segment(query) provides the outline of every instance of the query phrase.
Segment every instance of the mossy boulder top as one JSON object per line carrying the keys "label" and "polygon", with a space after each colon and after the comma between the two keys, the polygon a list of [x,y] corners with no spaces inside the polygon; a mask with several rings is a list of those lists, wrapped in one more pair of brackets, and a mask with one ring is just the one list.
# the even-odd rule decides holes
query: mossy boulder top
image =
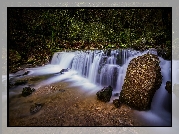
{"label": "mossy boulder top", "polygon": [[158,56],[153,54],[148,54],[150,53],[143,55],[138,57],[131,60],[128,66],[124,82],[119,98],[120,102],[126,104],[131,107],[138,110],[146,110],[150,109],[152,99],[157,89],[159,89],[161,85],[162,81],[161,69],[159,65],[160,62]]}

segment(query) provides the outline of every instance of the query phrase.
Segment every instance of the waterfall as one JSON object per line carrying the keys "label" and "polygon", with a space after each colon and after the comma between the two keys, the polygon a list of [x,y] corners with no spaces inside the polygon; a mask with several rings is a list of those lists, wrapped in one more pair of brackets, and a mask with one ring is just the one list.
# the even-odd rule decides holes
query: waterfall
{"label": "waterfall", "polygon": [[[80,77],[86,78],[89,82],[102,87],[111,85],[113,87],[114,91],[115,92],[120,93],[124,80],[126,74],[127,68],[129,64],[132,59],[147,53],[148,52],[156,54],[155,50],[152,50],[146,51],[142,53],[138,51],[130,50],[109,50],[111,51],[105,50],[93,50],[95,51],[90,50],[89,51],[85,51],[65,52],[58,52],[54,54],[50,65],[36,70],[38,71],[36,72],[50,73],[58,72],[62,69],[71,68],[70,71],[74,71],[78,76],[75,76],[76,81]],[[164,109],[169,109],[170,107],[171,98],[167,91],[165,90],[165,86],[167,81],[171,81],[171,61],[167,61],[160,57],[159,57],[162,76],[163,76],[163,80],[161,86],[156,92],[153,98],[151,109],[155,114],[160,114],[161,111],[167,111]],[[59,78],[55,80],[61,80],[62,76]],[[71,74],[68,74],[68,77],[71,77]],[[63,76],[64,78],[62,79],[66,79],[66,76]],[[82,81],[81,84],[83,84]]]}
{"label": "waterfall", "polygon": [[69,67],[75,55],[75,53],[73,52],[58,52],[54,54],[52,58],[51,63],[53,65],[58,65],[62,68],[64,69]]}
{"label": "waterfall", "polygon": [[[169,94],[168,93],[166,89],[165,88],[166,83],[167,81],[171,81],[171,61],[167,61],[161,58],[158,59],[160,59],[160,63],[161,73],[163,77],[162,78],[162,82],[161,86],[156,92],[153,98],[152,105],[152,109],[154,109],[159,112],[164,111],[164,108],[169,107],[171,107],[171,95]],[[161,104],[162,106],[162,107],[160,106]]]}
{"label": "waterfall", "polygon": [[116,86],[118,75],[119,70],[120,66],[111,64],[107,64],[101,69],[100,78],[100,85],[102,85],[106,86],[110,85],[115,88],[116,88]]}
{"label": "waterfall", "polygon": [[172,95],[168,93],[165,87],[167,81],[171,81],[171,61],[164,60],[163,58],[159,57],[160,63],[161,72],[162,76],[162,83],[160,87],[156,92],[153,97],[151,105],[151,109],[148,111],[136,111],[137,115],[145,121],[147,121],[147,125],[152,126],[155,122],[155,125],[162,126],[167,126],[171,125],[171,118],[172,99]]}
{"label": "waterfall", "polygon": [[92,64],[90,66],[89,73],[89,77],[88,78],[90,81],[91,82],[96,84],[97,77],[99,74],[98,69],[99,71],[100,62],[102,55],[102,53],[98,53],[96,54],[95,52],[94,57]]}
{"label": "waterfall", "polygon": [[[132,59],[147,53],[148,52],[157,54],[153,51],[146,51],[142,53],[138,51],[130,50],[96,50],[92,51],[91,49],[87,51],[63,52],[58,52],[53,55],[51,62],[51,64],[42,67],[34,68],[27,68],[26,70],[31,72],[27,75],[40,75],[57,73],[57,75],[53,75],[49,78],[43,81],[34,88],[38,88],[41,86],[64,80],[73,82],[71,86],[79,86],[83,90],[87,89],[88,90],[95,92],[99,91],[102,87],[111,85],[114,88],[113,93],[120,93],[124,80],[126,74],[127,68],[129,64]],[[140,118],[142,117],[149,122],[149,125],[153,125],[153,122],[156,125],[168,125],[171,121],[171,95],[166,91],[165,86],[167,81],[171,81],[171,61],[167,61],[160,57],[159,56],[161,71],[163,78],[162,84],[160,88],[156,92],[154,96],[152,102],[150,111],[137,111],[137,114],[139,114]],[[60,69],[70,68],[70,70],[62,75],[58,73],[62,70]],[[178,75],[174,75],[173,74],[174,83],[178,83]],[[176,68],[178,74],[179,70],[175,67],[178,65],[178,61],[174,63],[173,68]],[[112,101],[113,97],[111,100]]]}
{"label": "waterfall", "polygon": [[[81,51],[77,51],[73,59],[71,69],[77,71],[79,75],[80,75],[86,78],[91,82],[102,86],[106,86],[111,85],[114,89],[118,88],[116,86],[117,84],[118,74],[122,75],[123,69],[121,66],[126,63],[127,59],[139,53],[137,51],[125,50],[114,50],[108,51],[96,50],[94,51],[87,51],[85,52]],[[56,61],[58,60],[53,59]],[[57,58],[56,54],[55,55]]]}

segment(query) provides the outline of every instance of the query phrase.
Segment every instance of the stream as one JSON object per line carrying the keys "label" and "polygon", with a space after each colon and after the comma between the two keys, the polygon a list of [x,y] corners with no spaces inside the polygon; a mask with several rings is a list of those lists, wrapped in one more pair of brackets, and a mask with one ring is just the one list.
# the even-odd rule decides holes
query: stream
{"label": "stream", "polygon": [[[122,88],[128,65],[131,60],[136,57],[146,54],[149,51],[141,52],[137,51],[128,49],[129,50],[114,50],[108,51],[98,50],[90,51],[85,51],[58,52],[54,53],[50,64],[41,67],[31,68],[26,68],[25,71],[29,71],[28,75],[22,76],[23,70],[13,74],[9,74],[9,78],[11,81],[19,79],[19,78],[35,76],[35,77],[42,76],[47,76],[43,80],[35,82],[31,87],[37,89],[45,85],[47,85],[61,81],[69,82],[73,83],[69,86],[74,87],[79,87],[79,91],[80,90],[86,91],[89,95],[94,94],[105,86],[111,85],[113,88],[113,95],[109,103],[112,103],[113,100],[118,98],[120,96],[113,96],[117,93],[119,94]],[[163,77],[162,83],[160,88],[156,92],[154,96],[152,102],[150,111],[139,111],[135,110],[135,114],[140,117],[141,121],[147,122],[148,126],[171,126],[171,121],[172,117],[171,108],[172,96],[166,91],[165,86],[166,82],[171,80],[171,61],[164,60],[163,58],[159,57],[160,61],[161,72]],[[13,88],[9,90],[9,97],[16,95],[21,93],[21,90],[15,90],[19,88]],[[58,73],[63,69],[67,69],[68,67],[69,71],[62,74]],[[6,78],[4,75],[2,79],[3,82]],[[173,79],[176,84],[178,81]],[[22,87],[29,86],[27,85],[23,85]],[[155,53],[154,51],[150,53]]]}

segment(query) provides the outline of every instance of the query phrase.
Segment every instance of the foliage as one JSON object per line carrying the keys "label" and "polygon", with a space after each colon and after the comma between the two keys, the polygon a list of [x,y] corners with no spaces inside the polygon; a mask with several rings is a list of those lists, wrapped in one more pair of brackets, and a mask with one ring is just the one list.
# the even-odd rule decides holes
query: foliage
{"label": "foliage", "polygon": [[147,49],[151,47],[158,48],[166,49],[167,51],[171,51],[171,31],[172,19],[171,21],[172,12],[171,8],[24,8],[8,8],[8,38],[9,36],[8,44],[9,48],[14,50],[18,52],[25,62],[32,59],[31,58],[46,62],[50,59],[49,55],[51,55],[56,51],[67,49],[90,49],[125,48],[143,49]]}

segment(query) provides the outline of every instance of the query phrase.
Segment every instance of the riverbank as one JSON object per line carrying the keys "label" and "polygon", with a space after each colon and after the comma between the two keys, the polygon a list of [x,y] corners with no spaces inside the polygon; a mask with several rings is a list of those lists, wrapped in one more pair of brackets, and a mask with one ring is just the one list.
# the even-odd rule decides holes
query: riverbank
{"label": "riverbank", "polygon": [[[18,95],[9,99],[9,126],[143,126],[135,117],[133,110],[127,106],[123,104],[120,108],[116,108],[112,103],[105,103],[97,100],[95,93],[90,95],[81,90],[77,87],[69,87],[70,83],[64,82],[60,82],[52,84],[41,87],[34,92],[30,96],[22,97]],[[35,103],[39,103],[43,105],[41,109],[37,113],[33,114],[30,113],[30,107]]]}

